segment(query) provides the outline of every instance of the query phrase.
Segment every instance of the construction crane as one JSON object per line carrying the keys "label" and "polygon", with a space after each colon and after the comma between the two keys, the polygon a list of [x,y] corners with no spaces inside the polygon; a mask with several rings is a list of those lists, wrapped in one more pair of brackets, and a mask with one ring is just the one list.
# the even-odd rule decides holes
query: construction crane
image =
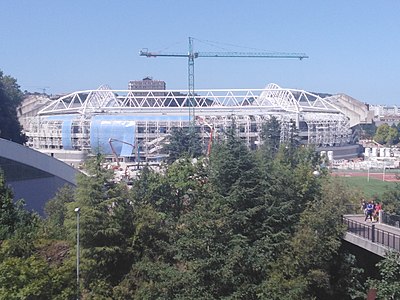
{"label": "construction crane", "polygon": [[46,87],[42,87],[41,90],[42,90],[42,94],[46,94],[46,89],[47,89],[51,88],[47,86]]}
{"label": "construction crane", "polygon": [[189,49],[188,53],[172,53],[150,52],[145,48],[140,51],[140,56],[153,57],[183,57],[188,58],[188,95],[189,117],[189,121],[195,122],[194,87],[194,61],[196,58],[203,57],[217,58],[222,57],[239,57],[246,58],[244,57],[261,58],[294,58],[302,60],[309,57],[304,53],[283,53],[255,52],[195,52],[193,46],[193,38],[189,36]]}

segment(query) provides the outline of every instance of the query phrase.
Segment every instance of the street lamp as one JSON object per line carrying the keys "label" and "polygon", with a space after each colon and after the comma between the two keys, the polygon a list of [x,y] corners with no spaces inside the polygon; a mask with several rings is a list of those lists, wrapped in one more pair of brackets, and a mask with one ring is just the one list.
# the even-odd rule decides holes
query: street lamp
{"label": "street lamp", "polygon": [[80,208],[78,207],[73,210],[76,212],[77,218],[77,231],[76,236],[77,234],[76,257],[76,281],[77,287],[76,285],[77,292],[76,290],[77,300],[79,300],[80,293],[79,282],[79,264],[80,252],[79,241],[80,243],[79,236],[79,226]]}

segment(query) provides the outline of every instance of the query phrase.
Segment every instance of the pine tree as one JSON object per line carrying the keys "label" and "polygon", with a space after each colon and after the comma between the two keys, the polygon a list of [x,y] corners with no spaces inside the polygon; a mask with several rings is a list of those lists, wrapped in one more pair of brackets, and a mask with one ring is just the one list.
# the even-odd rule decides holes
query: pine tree
{"label": "pine tree", "polygon": [[203,152],[202,150],[201,139],[199,135],[196,131],[194,127],[184,128],[174,128],[169,139],[169,143],[165,145],[164,150],[169,156],[167,160],[169,164],[180,158],[183,157],[195,158],[201,156]]}
{"label": "pine tree", "polygon": [[[308,204],[303,212],[288,245],[272,266],[272,271],[262,287],[262,295],[267,296],[272,299],[347,299],[351,290],[358,286],[352,273],[348,270],[352,267],[343,255],[339,252],[344,229],[340,221],[351,196],[348,190],[338,182],[324,178],[322,185],[323,193],[316,195],[316,199]],[[347,279],[342,278],[349,275]]]}
{"label": "pine tree", "polygon": [[75,192],[73,188],[69,185],[64,185],[57,193],[54,198],[48,201],[45,205],[46,222],[45,225],[46,234],[50,237],[54,238],[65,239],[66,237],[66,232],[65,228],[64,223],[67,213],[67,208],[66,204],[74,201],[74,196]]}
{"label": "pine tree", "polygon": [[264,125],[263,123],[262,130],[260,135],[262,142],[262,147],[263,153],[271,158],[274,158],[279,149],[280,145],[281,125],[278,119],[274,116],[272,116]]}
{"label": "pine tree", "polygon": [[21,199],[14,202],[13,194],[10,188],[6,185],[2,171],[0,169],[0,240],[7,240],[10,245],[8,248],[8,254],[27,258],[31,254],[33,247],[33,242],[39,223],[39,218],[37,214],[25,210],[25,202]]}
{"label": "pine tree", "polygon": [[194,209],[193,214],[189,214],[179,241],[181,255],[187,259],[189,278],[195,278],[196,287],[191,286],[192,292],[203,291],[211,298],[228,297],[244,299],[256,299],[256,288],[263,278],[268,257],[261,255],[263,249],[259,242],[265,237],[264,221],[267,217],[261,182],[261,173],[254,156],[237,136],[233,124],[227,132],[226,140],[216,145],[210,158],[210,180],[208,186],[208,191]]}
{"label": "pine tree", "polygon": [[76,235],[76,215],[74,211],[75,206],[80,208],[80,234],[81,256],[81,270],[83,287],[86,295],[96,298],[110,296],[112,292],[112,286],[116,285],[129,270],[133,259],[130,239],[133,233],[132,208],[129,202],[126,187],[121,184],[114,183],[112,171],[104,169],[102,157],[98,155],[92,160],[87,162],[87,176],[82,174],[77,177],[78,186],[76,190],[76,201],[66,205],[68,210],[66,223],[72,240]]}
{"label": "pine tree", "polygon": [[13,194],[10,188],[6,184],[4,177],[3,171],[0,169],[0,240],[3,240],[11,236],[15,229],[18,223],[17,214],[13,201]]}
{"label": "pine tree", "polygon": [[18,120],[17,115],[17,107],[21,104],[22,100],[22,94],[16,80],[10,76],[4,76],[2,71],[0,69],[0,137],[6,139],[12,140],[14,142],[22,144],[26,141],[26,137],[22,133],[22,128]]}

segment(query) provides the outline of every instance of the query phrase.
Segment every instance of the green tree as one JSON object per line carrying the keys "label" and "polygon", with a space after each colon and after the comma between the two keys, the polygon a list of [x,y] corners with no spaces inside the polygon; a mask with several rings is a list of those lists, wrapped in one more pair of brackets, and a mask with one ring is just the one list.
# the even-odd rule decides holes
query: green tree
{"label": "green tree", "polygon": [[131,192],[131,199],[134,210],[133,219],[135,230],[133,237],[133,246],[136,258],[129,273],[125,276],[123,281],[114,289],[114,297],[121,299],[164,298],[172,299],[178,295],[184,294],[184,283],[188,280],[181,267],[183,262],[179,258],[177,247],[180,231],[184,226],[186,216],[191,213],[198,202],[206,192],[202,187],[206,181],[204,177],[204,160],[180,159],[169,166],[163,174],[154,172],[146,168],[142,171],[138,179],[134,181]]}
{"label": "green tree", "polygon": [[[296,231],[288,247],[276,262],[268,279],[263,286],[261,294],[270,299],[350,299],[350,295],[359,285],[358,281],[353,281],[354,270],[351,262],[339,252],[344,229],[340,221],[342,216],[351,197],[348,190],[338,181],[324,179],[323,193],[315,198],[307,207],[301,215],[300,221],[296,227]],[[332,270],[342,270],[339,273]],[[344,279],[345,274],[350,277]]]}
{"label": "green tree", "polygon": [[399,132],[395,124],[393,124],[389,129],[389,130],[386,142],[387,142],[388,145],[391,145],[398,144],[399,140]]}
{"label": "green tree", "polygon": [[383,208],[386,212],[398,215],[400,215],[400,184],[397,183],[393,188],[385,192],[384,193],[381,198]]}
{"label": "green tree", "polygon": [[87,176],[82,174],[78,175],[77,180],[78,184],[75,201],[67,204],[67,215],[66,224],[73,242],[76,235],[76,215],[74,211],[75,206],[80,208],[80,227],[82,284],[85,296],[97,299],[104,297],[110,297],[113,288],[129,270],[132,259],[132,254],[129,239],[133,233],[133,226],[131,220],[132,208],[129,202],[127,189],[125,185],[114,183],[112,171],[103,168],[103,158],[99,155],[87,162],[86,167]]}
{"label": "green tree", "polygon": [[0,137],[6,139],[11,140],[14,142],[22,144],[26,141],[26,137],[22,133],[22,128],[18,120],[17,115],[17,107],[21,104],[22,100],[22,94],[16,80],[10,76],[4,75],[0,69]]}
{"label": "green tree", "polygon": [[0,169],[0,240],[8,240],[9,247],[7,247],[7,255],[25,257],[31,255],[33,248],[33,240],[37,232],[39,222],[39,218],[37,214],[25,210],[25,203],[22,199],[15,202],[13,200],[13,195],[11,190],[6,185],[2,171]]}
{"label": "green tree", "polygon": [[400,254],[396,252],[390,252],[382,261],[377,264],[381,276],[381,280],[369,280],[368,284],[370,288],[375,288],[377,291],[377,295],[379,299],[395,300],[400,298]]}
{"label": "green tree", "polygon": [[46,233],[49,237],[58,238],[66,238],[66,235],[64,223],[67,212],[67,208],[66,204],[74,201],[74,189],[70,185],[66,185],[57,192],[54,198],[48,201],[45,205],[44,211],[47,217],[45,226]]}
{"label": "green tree", "polygon": [[395,125],[391,126],[390,126],[386,123],[381,125],[377,128],[377,130],[374,139],[377,142],[381,144],[386,144],[390,145],[397,144],[399,141],[399,132],[396,126]]}
{"label": "green tree", "polygon": [[[43,256],[51,256],[50,252],[41,255],[41,247],[42,241],[39,230],[41,222],[37,214],[32,213],[26,210],[22,199],[14,203],[11,190],[5,186],[4,177],[0,172],[0,230],[1,234],[0,241],[0,299],[59,299],[57,294],[71,295],[68,291],[68,285],[72,282],[65,275],[66,268],[62,266],[50,267],[49,260],[45,261]],[[64,281],[59,279],[64,277]]]}
{"label": "green tree", "polygon": [[249,156],[248,149],[236,134],[236,127],[234,123],[226,132],[226,140],[215,144],[210,159],[210,171],[209,178],[218,193],[226,197],[230,192],[233,186],[246,170],[252,167],[247,165]]}
{"label": "green tree", "polygon": [[178,227],[177,253],[175,257],[180,259],[175,266],[181,271],[181,276],[176,279],[174,286],[179,292],[179,298],[175,292],[175,298],[205,299],[217,299],[225,297],[239,299],[255,299],[257,286],[265,274],[269,257],[264,251],[268,241],[264,223],[267,217],[263,191],[260,182],[261,172],[258,166],[256,158],[236,135],[236,129],[234,125],[226,131],[226,139],[216,145],[210,158],[209,180],[203,181],[201,192],[197,194],[199,200],[195,202],[193,209],[181,217]]}
{"label": "green tree", "polygon": [[51,299],[52,287],[51,277],[49,275],[49,268],[46,262],[43,259],[33,256],[27,258],[13,257],[7,258],[0,263],[0,299],[38,299]]}
{"label": "green tree", "polygon": [[[236,290],[241,288],[244,275],[239,265],[244,261],[240,261],[244,254],[242,245],[239,236],[235,239],[230,216],[233,212],[228,203],[223,197],[216,195],[205,193],[203,199],[197,203],[193,211],[188,214],[182,219],[182,223],[178,228],[179,239],[177,242],[178,248],[178,252],[177,256],[180,260],[179,266],[182,271],[184,276],[180,278],[183,288],[178,292],[188,299],[216,299],[231,296]],[[235,286],[233,282],[234,278],[238,279]],[[208,184],[209,192],[211,187]]]}
{"label": "green tree", "polygon": [[261,134],[261,139],[263,143],[262,147],[266,149],[264,150],[266,154],[271,155],[271,157],[275,157],[275,156],[279,149],[280,145],[281,125],[278,119],[274,116],[272,116],[264,125],[263,123]]}
{"label": "green tree", "polygon": [[389,125],[385,123],[385,124],[380,125],[377,129],[376,133],[374,136],[374,140],[379,143],[381,144],[385,144],[386,142],[387,137],[389,132]]}
{"label": "green tree", "polygon": [[196,131],[194,127],[187,127],[183,128],[174,128],[169,139],[169,143],[165,145],[164,149],[169,156],[167,160],[170,164],[179,158],[185,156],[193,158],[201,156],[203,152],[201,139],[199,135]]}
{"label": "green tree", "polygon": [[13,200],[13,194],[10,188],[6,184],[3,172],[4,171],[0,170],[0,240],[4,240],[12,235],[17,225],[18,220],[17,219],[17,212],[14,205]]}
{"label": "green tree", "polygon": [[[135,208],[149,205],[156,211],[169,217],[174,218],[178,217],[182,207],[182,201],[178,195],[180,191],[174,189],[169,180],[168,176],[151,171],[146,167],[141,173],[139,179],[134,182],[132,190],[132,198]],[[168,170],[165,171],[171,176],[172,172]],[[181,164],[178,161],[174,164]]]}

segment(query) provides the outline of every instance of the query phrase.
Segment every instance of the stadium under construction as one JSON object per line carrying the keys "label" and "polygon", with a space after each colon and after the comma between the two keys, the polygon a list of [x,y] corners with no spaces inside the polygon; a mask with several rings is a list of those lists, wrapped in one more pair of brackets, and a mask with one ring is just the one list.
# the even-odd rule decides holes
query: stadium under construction
{"label": "stadium under construction", "polygon": [[205,149],[211,140],[222,136],[227,127],[231,126],[234,118],[238,134],[250,149],[256,149],[261,143],[260,135],[263,124],[272,116],[276,116],[281,123],[280,141],[287,140],[295,126],[301,143],[315,145],[318,151],[328,151],[334,159],[351,158],[358,156],[359,146],[352,131],[351,118],[338,104],[338,96],[325,97],[302,90],[281,88],[275,84],[269,84],[263,89],[197,90],[195,95],[189,97],[187,91],[181,90],[112,90],[105,85],[96,90],[77,91],[52,101],[37,113],[26,120],[24,128],[28,139],[28,146],[73,165],[77,166],[89,155],[100,152],[112,158],[133,162],[160,162],[166,155],[163,148],[173,128],[194,126],[200,135]]}

